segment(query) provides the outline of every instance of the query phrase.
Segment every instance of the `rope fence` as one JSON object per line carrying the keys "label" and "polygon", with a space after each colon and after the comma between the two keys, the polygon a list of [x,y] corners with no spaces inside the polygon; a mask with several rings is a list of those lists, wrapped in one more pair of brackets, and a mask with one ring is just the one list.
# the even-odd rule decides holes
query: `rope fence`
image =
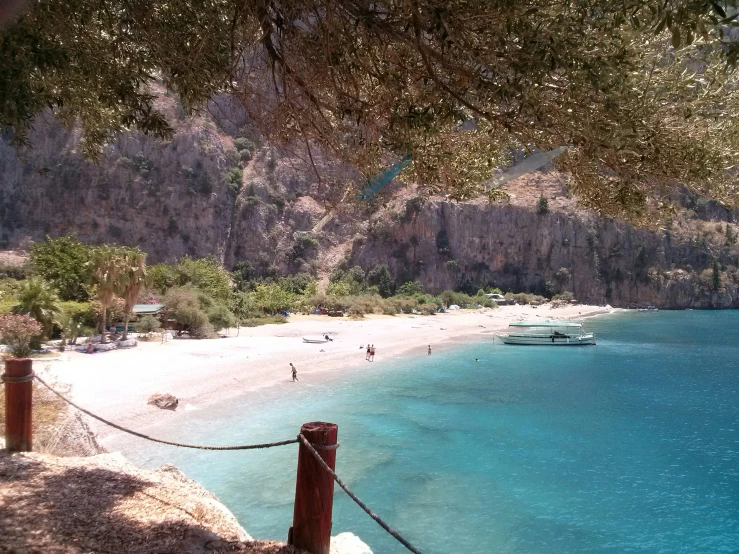
{"label": "rope fence", "polygon": [[[127,428],[107,420],[81,407],[54,389],[40,377],[34,373],[27,380],[35,379],[55,395],[68,404],[83,413],[102,423],[125,433],[153,442],[166,445],[185,448],[216,451],[228,451],[262,449],[299,443],[304,445],[322,467],[355,503],[388,533],[412,553],[419,554],[422,553],[378,516],[350,490],[324,460],[317,450],[336,450],[340,444],[330,445],[314,445],[301,433],[294,439],[259,444],[228,446],[219,446],[199,445],[174,442],[155,438]],[[10,381],[7,377],[3,379],[7,382],[21,382],[19,381]]]}
{"label": "rope fence", "polygon": [[302,443],[311,453],[323,468],[346,493],[358,505],[376,522],[387,532],[407,548],[407,549],[415,554],[421,554],[421,552],[417,549],[378,516],[351,491],[341,480],[338,476],[326,463],[311,443],[300,433],[297,437]]}
{"label": "rope fence", "polygon": [[121,426],[96,415],[89,411],[79,406],[63,395],[55,390],[40,377],[34,374],[36,380],[46,387],[50,391],[65,402],[85,414],[109,426],[131,435],[153,442],[178,447],[204,450],[223,451],[262,449],[298,443],[299,439],[292,439],[269,443],[247,445],[227,446],[218,446],[198,445],[168,441],[155,438]]}

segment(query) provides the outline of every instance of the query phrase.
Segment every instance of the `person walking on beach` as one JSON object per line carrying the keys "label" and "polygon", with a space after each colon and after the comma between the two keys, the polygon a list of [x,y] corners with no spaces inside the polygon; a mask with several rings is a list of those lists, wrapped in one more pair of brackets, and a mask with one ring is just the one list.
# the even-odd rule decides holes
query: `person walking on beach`
{"label": "person walking on beach", "polygon": [[369,343],[367,344],[366,353],[366,360],[369,361],[371,349],[371,347]]}
{"label": "person walking on beach", "polygon": [[293,382],[296,381],[298,381],[297,374],[297,370],[293,364],[294,363],[290,363],[290,365],[292,373],[292,378]]}
{"label": "person walking on beach", "polygon": [[373,361],[374,359],[375,352],[375,348],[372,344],[369,350],[369,361]]}
{"label": "person walking on beach", "polygon": [[430,356],[432,352],[431,346],[429,344],[428,347],[428,354],[426,354]]}

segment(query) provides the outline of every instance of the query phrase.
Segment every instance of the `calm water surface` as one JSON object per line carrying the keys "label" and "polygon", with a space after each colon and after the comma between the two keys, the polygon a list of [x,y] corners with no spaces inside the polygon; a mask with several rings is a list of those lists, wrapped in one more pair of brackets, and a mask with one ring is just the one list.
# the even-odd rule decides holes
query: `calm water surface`
{"label": "calm water surface", "polygon": [[[151,432],[177,440],[220,444],[290,439],[304,421],[323,420],[339,423],[338,474],[378,513],[425,553],[506,553],[739,552],[739,311],[615,314],[587,322],[599,337],[596,347],[566,348],[505,346],[481,342],[376,365],[368,364],[333,383],[312,383],[308,376],[254,397],[232,399],[212,408],[188,412],[179,428],[160,426]],[[123,438],[110,445],[147,468],[171,461],[218,495],[254,537],[284,539],[291,521],[297,446],[239,453],[208,453],[157,446]],[[337,488],[334,509],[334,533],[348,530],[360,536],[377,554],[405,552]]]}

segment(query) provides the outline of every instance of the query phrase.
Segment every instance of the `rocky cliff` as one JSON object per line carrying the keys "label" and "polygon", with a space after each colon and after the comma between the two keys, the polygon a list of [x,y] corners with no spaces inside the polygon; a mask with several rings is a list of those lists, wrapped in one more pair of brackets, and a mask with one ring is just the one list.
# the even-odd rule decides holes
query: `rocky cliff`
{"label": "rocky cliff", "polygon": [[[109,144],[97,165],[86,161],[76,149],[76,134],[66,132],[50,118],[40,119],[31,137],[33,147],[16,151],[5,137],[0,143],[0,247],[21,247],[48,234],[55,236],[76,232],[82,241],[139,245],[150,254],[150,261],[171,261],[183,255],[216,257],[229,267],[247,260],[256,275],[303,271],[323,277],[338,265],[370,267],[387,262],[397,282],[417,278],[432,291],[461,287],[473,290],[488,283],[506,290],[546,293],[570,290],[582,301],[622,306],[652,304],[664,307],[739,307],[739,254],[735,213],[699,198],[681,198],[685,210],[659,231],[645,231],[580,211],[559,174],[540,171],[508,184],[511,202],[495,204],[485,202],[451,203],[441,198],[418,198],[411,187],[401,189],[371,206],[341,208],[319,234],[310,231],[338,199],[330,196],[342,188],[325,186],[326,182],[343,183],[352,178],[351,172],[315,154],[308,164],[306,153],[279,151],[264,143],[233,109],[220,102],[214,115],[186,116],[174,98],[162,93],[159,107],[175,122],[176,134],[168,141],[154,141],[136,133],[122,134]],[[549,198],[549,213],[536,213],[539,195]]]}

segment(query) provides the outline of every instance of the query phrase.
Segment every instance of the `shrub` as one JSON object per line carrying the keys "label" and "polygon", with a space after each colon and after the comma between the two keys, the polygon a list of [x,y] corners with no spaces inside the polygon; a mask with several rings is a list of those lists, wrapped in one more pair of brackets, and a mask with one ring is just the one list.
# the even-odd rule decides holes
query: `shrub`
{"label": "shrub", "polygon": [[214,304],[207,312],[208,318],[210,323],[216,331],[229,328],[236,326],[236,319],[233,313],[225,306],[221,304]]}
{"label": "shrub", "polygon": [[397,290],[397,294],[405,296],[412,296],[418,294],[423,294],[423,288],[419,281],[409,281],[400,286]]}
{"label": "shrub", "polygon": [[566,291],[565,292],[558,294],[554,295],[552,299],[556,301],[563,301],[568,302],[574,299],[574,295],[572,292]]}
{"label": "shrub", "polygon": [[396,312],[401,311],[404,313],[412,313],[413,309],[417,308],[419,304],[418,300],[416,298],[399,295],[386,299],[386,303],[394,307]]}
{"label": "shrub", "polygon": [[418,312],[419,311],[424,314],[428,315],[432,315],[436,313],[439,309],[438,305],[434,303],[428,303],[421,304],[418,308]]}
{"label": "shrub", "polygon": [[193,332],[206,326],[209,322],[207,314],[201,308],[201,301],[197,290],[191,287],[176,287],[168,290],[164,298],[164,303],[168,311],[168,315],[186,330]]}
{"label": "shrub", "polygon": [[24,358],[29,356],[32,350],[31,346],[34,340],[42,334],[42,327],[40,323],[30,316],[24,315],[6,315],[0,317],[0,340],[4,343],[8,345],[11,356],[18,358]]}
{"label": "shrub", "polygon": [[76,321],[86,327],[90,327],[94,328],[96,324],[96,312],[92,302],[83,302],[67,301],[65,302],[60,302],[59,306],[62,316],[72,321]]}
{"label": "shrub", "polygon": [[24,279],[28,276],[30,269],[28,265],[13,265],[2,263],[0,263],[0,279],[11,279],[20,280]]}
{"label": "shrub", "polygon": [[438,295],[441,300],[447,307],[456,304],[463,308],[470,307],[474,303],[474,299],[470,295],[460,292],[450,290],[446,290]]}
{"label": "shrub", "polygon": [[542,195],[539,198],[537,203],[536,214],[541,215],[548,214],[550,210],[549,211],[548,199]]}
{"label": "shrub", "polygon": [[234,145],[236,149],[240,152],[246,151],[250,153],[254,151],[255,147],[255,143],[247,138],[243,137],[240,137],[233,140]]}
{"label": "shrub", "polygon": [[239,167],[232,167],[222,175],[222,179],[232,193],[235,195],[240,191],[242,184],[243,174],[243,170]]}
{"label": "shrub", "polygon": [[161,322],[152,315],[145,315],[134,324],[135,331],[142,334],[148,334],[152,332],[156,329],[161,328],[162,326]]}

